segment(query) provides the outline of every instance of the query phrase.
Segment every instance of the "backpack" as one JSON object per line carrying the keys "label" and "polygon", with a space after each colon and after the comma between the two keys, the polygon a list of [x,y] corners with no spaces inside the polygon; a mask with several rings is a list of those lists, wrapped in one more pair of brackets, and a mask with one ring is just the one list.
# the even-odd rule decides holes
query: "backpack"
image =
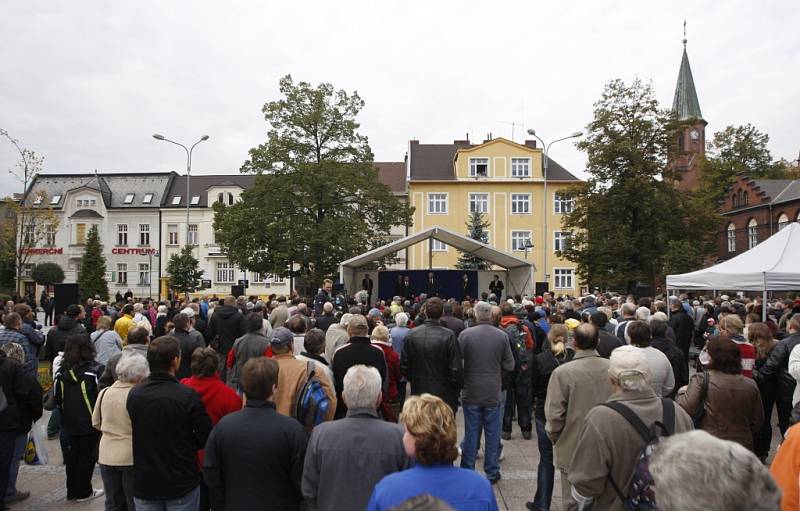
{"label": "backpack", "polygon": [[631,409],[619,402],[609,402],[602,404],[621,414],[645,441],[645,446],[638,457],[631,483],[626,496],[609,474],[608,479],[627,511],[657,511],[658,508],[655,501],[654,482],[649,470],[650,458],[654,448],[659,442],[661,437],[673,435],[675,427],[675,411],[674,404],[669,399],[662,399],[662,421],[656,421],[649,429]]}
{"label": "backpack", "polygon": [[531,355],[527,348],[525,336],[525,331],[523,327],[520,323],[512,323],[507,326],[504,329],[511,339],[512,351],[515,361],[515,371],[523,371],[527,370],[530,364],[530,359]]}
{"label": "backpack", "polygon": [[325,421],[330,406],[330,402],[315,372],[315,364],[312,360],[307,362],[307,378],[304,384],[298,389],[297,398],[294,409],[294,416],[305,428],[308,431],[312,430],[315,426]]}

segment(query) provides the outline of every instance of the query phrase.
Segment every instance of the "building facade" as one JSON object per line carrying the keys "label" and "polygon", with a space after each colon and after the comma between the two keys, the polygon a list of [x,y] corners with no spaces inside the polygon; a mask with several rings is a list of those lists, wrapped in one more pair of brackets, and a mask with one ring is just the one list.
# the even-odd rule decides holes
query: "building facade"
{"label": "building facade", "polygon": [[[547,284],[547,288],[557,294],[576,296],[581,291],[574,264],[561,256],[560,251],[569,241],[570,234],[561,225],[562,216],[574,207],[568,193],[581,181],[550,158],[548,165],[548,174],[545,182],[542,151],[533,140],[520,144],[501,138],[474,144],[467,140],[455,141],[451,144],[422,144],[415,140],[410,141],[407,161],[408,199],[415,208],[412,234],[437,225],[456,232],[465,233],[471,212],[480,212],[489,223],[489,245],[533,262],[536,269],[532,281]],[[419,244],[408,249],[409,269],[456,269],[459,252],[435,240],[429,244]]]}
{"label": "building facade", "polygon": [[726,260],[748,250],[792,222],[800,221],[800,180],[780,180],[754,179],[740,175],[730,189],[724,200],[721,209],[723,224],[718,236],[718,261]]}

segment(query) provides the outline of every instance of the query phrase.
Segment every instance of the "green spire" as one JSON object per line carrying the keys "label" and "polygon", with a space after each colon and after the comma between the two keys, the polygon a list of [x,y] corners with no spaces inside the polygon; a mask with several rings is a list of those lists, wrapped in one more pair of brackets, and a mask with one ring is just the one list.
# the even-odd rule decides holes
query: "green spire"
{"label": "green spire", "polygon": [[702,115],[699,104],[686,49],[686,40],[684,34],[684,49],[677,82],[672,109],[680,121],[691,119],[702,119]]}

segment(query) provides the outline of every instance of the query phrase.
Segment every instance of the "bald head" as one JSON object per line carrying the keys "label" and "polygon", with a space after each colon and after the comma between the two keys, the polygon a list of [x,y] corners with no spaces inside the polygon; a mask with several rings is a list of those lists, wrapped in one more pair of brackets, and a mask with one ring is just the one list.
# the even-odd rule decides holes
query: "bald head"
{"label": "bald head", "polygon": [[574,335],[575,345],[577,349],[584,350],[592,350],[596,349],[598,341],[598,333],[596,328],[589,323],[581,323],[575,330]]}

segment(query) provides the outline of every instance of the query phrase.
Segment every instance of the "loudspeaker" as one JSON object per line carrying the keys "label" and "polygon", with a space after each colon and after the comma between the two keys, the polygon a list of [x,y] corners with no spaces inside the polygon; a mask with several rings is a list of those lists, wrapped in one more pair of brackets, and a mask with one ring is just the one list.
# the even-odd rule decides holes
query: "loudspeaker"
{"label": "loudspeaker", "polygon": [[80,297],[79,288],[77,283],[68,283],[64,284],[54,284],[54,317],[61,315],[67,307],[72,304],[80,304]]}
{"label": "loudspeaker", "polygon": [[544,293],[549,291],[549,282],[545,281],[543,282],[536,282],[535,285],[535,294],[538,295],[543,295]]}
{"label": "loudspeaker", "polygon": [[238,298],[239,296],[243,296],[245,292],[244,290],[244,286],[236,285],[235,286],[231,286],[231,295]]}

